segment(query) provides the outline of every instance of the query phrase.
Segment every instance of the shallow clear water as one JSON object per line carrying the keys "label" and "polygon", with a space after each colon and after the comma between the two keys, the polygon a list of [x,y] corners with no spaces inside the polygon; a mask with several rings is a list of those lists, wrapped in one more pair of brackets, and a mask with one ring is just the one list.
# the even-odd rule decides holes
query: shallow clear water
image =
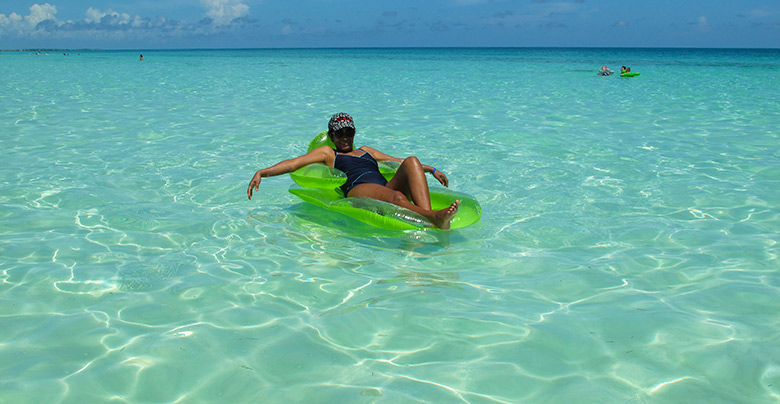
{"label": "shallow clear water", "polygon": [[[0,354],[0,402],[451,403],[777,403],[780,399],[780,236],[780,97],[780,50],[571,49],[354,49],[316,50],[148,51],[140,63],[137,52],[89,52],[33,56],[27,53],[0,54]],[[390,232],[305,204],[289,193],[289,176],[265,179],[255,200],[246,201],[246,187],[255,170],[301,153],[334,112],[352,113],[358,128],[357,141],[396,156],[414,155],[449,175],[451,188],[477,196],[484,212],[479,224],[455,231]],[[638,78],[598,77],[600,65],[630,65]]]}

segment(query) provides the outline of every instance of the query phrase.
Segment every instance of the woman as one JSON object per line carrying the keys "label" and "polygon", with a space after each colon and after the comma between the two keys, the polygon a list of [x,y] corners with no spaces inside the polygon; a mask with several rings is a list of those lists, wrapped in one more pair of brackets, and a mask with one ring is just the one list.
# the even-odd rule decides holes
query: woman
{"label": "woman", "polygon": [[[346,113],[337,113],[331,118],[328,125],[328,136],[336,147],[335,151],[329,146],[321,146],[302,156],[282,161],[274,165],[257,171],[250,182],[247,193],[250,200],[254,191],[258,190],[262,178],[289,173],[309,164],[320,163],[330,167],[334,167],[346,173],[347,181],[341,188],[346,197],[365,197],[387,202],[409,209],[425,217],[440,229],[449,229],[451,220],[457,212],[460,201],[455,202],[447,208],[439,210],[432,210],[427,180],[424,173],[429,172],[444,186],[448,186],[448,179],[443,173],[430,166],[424,165],[414,156],[401,159],[390,156],[370,147],[365,146],[353,150],[353,143],[355,128],[352,118]],[[377,161],[393,161],[402,163],[389,183],[379,172]]]}

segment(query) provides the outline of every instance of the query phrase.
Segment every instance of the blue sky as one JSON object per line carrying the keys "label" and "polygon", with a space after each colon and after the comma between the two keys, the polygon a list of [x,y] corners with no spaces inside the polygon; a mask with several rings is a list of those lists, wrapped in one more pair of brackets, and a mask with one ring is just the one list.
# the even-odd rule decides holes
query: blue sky
{"label": "blue sky", "polygon": [[318,0],[53,0],[47,2],[23,0],[1,0],[0,5],[0,49],[33,48],[163,49],[180,48],[365,47],[494,46],[539,47],[703,47],[780,48],[780,0],[647,0],[396,0],[392,1]]}

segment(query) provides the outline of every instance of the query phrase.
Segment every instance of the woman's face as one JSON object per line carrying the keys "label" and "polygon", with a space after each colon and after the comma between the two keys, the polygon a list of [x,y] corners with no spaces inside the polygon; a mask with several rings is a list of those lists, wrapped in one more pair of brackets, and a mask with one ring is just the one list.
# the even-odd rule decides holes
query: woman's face
{"label": "woman's face", "polygon": [[353,143],[355,132],[352,128],[344,128],[337,131],[330,137],[336,147],[337,151],[342,152],[347,152],[352,151]]}

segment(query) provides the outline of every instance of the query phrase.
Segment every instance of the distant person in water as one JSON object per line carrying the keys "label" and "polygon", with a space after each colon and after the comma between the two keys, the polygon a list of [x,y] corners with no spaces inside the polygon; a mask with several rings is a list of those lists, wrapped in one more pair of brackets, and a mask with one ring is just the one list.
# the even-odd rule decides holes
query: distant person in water
{"label": "distant person in water", "polygon": [[143,56],[141,53],[140,58],[140,59],[138,60],[143,61]]}
{"label": "distant person in water", "polygon": [[[432,210],[426,173],[431,173],[444,187],[448,186],[448,179],[445,174],[431,166],[421,164],[417,157],[412,156],[402,159],[393,157],[368,146],[353,149],[353,142],[356,131],[352,117],[345,113],[339,113],[332,116],[328,125],[328,136],[335,146],[335,150],[328,145],[321,146],[302,156],[282,161],[274,165],[257,171],[250,182],[247,192],[248,198],[252,199],[253,191],[257,191],[262,178],[276,176],[292,172],[307,165],[318,163],[344,171],[347,176],[346,182],[341,188],[346,197],[365,197],[391,203],[413,211],[425,217],[440,229],[449,229],[451,220],[457,212],[460,202],[459,200],[443,210]],[[401,163],[393,178],[388,182],[379,172],[377,161],[393,161]]]}
{"label": "distant person in water", "polygon": [[608,76],[612,74],[613,72],[614,71],[610,69],[605,65],[604,65],[599,72],[599,75],[604,76]]}

